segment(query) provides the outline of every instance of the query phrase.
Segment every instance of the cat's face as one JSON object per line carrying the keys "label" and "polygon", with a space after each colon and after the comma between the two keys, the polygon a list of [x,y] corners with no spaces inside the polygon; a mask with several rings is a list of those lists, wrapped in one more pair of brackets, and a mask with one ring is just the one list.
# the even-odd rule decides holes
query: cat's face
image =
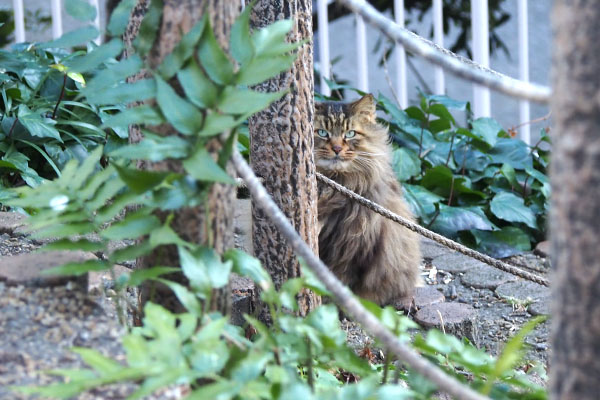
{"label": "cat's face", "polygon": [[373,96],[369,94],[352,103],[331,102],[315,103],[314,137],[315,161],[318,168],[322,170],[342,173],[356,171],[367,165],[375,155],[380,154],[382,127],[376,123],[375,106]]}

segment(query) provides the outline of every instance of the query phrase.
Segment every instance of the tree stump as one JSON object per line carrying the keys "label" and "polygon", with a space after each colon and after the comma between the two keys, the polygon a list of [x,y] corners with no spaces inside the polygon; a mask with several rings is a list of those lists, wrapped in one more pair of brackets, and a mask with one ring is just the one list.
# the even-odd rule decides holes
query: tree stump
{"label": "tree stump", "polygon": [[476,310],[471,306],[467,304],[452,302],[444,302],[436,304],[429,305],[422,308],[415,314],[414,319],[417,323],[425,328],[436,328],[441,330],[448,334],[454,335],[460,338],[465,337],[469,339],[475,346],[479,347],[479,341],[477,328],[475,322],[477,315]]}

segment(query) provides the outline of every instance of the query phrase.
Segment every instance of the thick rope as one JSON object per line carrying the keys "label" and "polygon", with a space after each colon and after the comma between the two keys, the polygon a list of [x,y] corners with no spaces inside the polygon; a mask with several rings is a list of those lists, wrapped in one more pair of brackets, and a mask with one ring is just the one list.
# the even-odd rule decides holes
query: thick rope
{"label": "thick rope", "polygon": [[433,240],[449,248],[496,268],[509,273],[544,286],[549,287],[549,280],[545,278],[520,269],[501,261],[476,251],[443,236],[431,231],[396,214],[376,203],[359,195],[321,174],[317,172],[317,179],[333,189],[386,218],[390,219],[423,236]]}
{"label": "thick rope", "polygon": [[551,88],[522,81],[509,77],[454,53],[401,27],[381,13],[364,0],[336,0],[341,4],[347,7],[352,11],[362,16],[366,22],[378,29],[392,40],[402,45],[409,51],[441,67],[459,77],[482,85],[511,96],[542,103],[548,103],[551,95]]}
{"label": "thick rope", "polygon": [[313,252],[300,236],[287,218],[275,203],[238,150],[234,150],[232,161],[239,176],[245,181],[252,196],[253,205],[260,207],[297,254],[305,260],[307,265],[331,293],[336,303],[341,307],[368,331],[371,335],[380,340],[384,347],[388,349],[418,373],[435,383],[439,388],[457,399],[472,400],[489,400],[489,398],[478,393],[449,375],[402,342],[354,297],[349,289],[339,281],[331,271]]}

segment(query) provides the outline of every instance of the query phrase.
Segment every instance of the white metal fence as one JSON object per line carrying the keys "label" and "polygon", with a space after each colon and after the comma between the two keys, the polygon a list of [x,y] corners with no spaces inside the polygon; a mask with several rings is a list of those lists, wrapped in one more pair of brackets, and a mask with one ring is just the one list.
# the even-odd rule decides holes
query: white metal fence
{"label": "white metal fence", "polygon": [[[489,66],[489,37],[488,0],[471,0],[472,31],[473,35],[472,45],[474,61],[484,66]],[[317,0],[317,5],[319,53],[318,58],[321,76],[321,91],[328,96],[330,92],[325,80],[331,78],[331,63],[329,47],[329,28],[327,12],[327,6],[333,0]],[[518,0],[518,30],[519,80],[529,82],[529,72],[527,0]],[[367,61],[368,57],[366,27],[362,17],[356,15],[356,34],[357,74],[355,87],[367,92],[369,87]],[[397,45],[395,50],[396,64],[396,89],[400,104],[403,108],[408,106],[407,93],[406,54],[402,45]],[[473,88],[474,94],[473,109],[475,117],[491,116],[490,89],[475,84]],[[444,44],[444,33],[442,0],[432,0],[434,42],[442,48]],[[22,42],[26,40],[24,17],[24,0],[12,0],[15,20],[15,42]],[[530,128],[527,123],[530,119],[530,103],[523,99],[519,105],[520,136],[523,140],[530,144]],[[52,32],[53,38],[59,37],[63,34],[62,19],[62,0],[51,0]],[[444,72],[440,66],[434,68],[434,90],[436,94],[444,94],[446,90]],[[394,0],[394,18],[397,24],[403,27],[405,18],[404,11],[404,0]],[[95,24],[99,29],[100,23],[99,0],[88,0],[97,10]],[[102,38],[97,37],[97,44]]]}

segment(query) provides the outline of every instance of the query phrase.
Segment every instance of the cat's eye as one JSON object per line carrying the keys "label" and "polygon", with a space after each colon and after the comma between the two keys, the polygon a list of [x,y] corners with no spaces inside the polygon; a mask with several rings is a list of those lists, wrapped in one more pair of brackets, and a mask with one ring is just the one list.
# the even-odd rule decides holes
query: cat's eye
{"label": "cat's eye", "polygon": [[326,130],[322,129],[317,129],[317,135],[323,138],[327,138],[329,135],[329,134]]}
{"label": "cat's eye", "polygon": [[347,139],[354,138],[356,136],[356,132],[354,130],[350,130],[345,133],[345,138],[349,138]]}

